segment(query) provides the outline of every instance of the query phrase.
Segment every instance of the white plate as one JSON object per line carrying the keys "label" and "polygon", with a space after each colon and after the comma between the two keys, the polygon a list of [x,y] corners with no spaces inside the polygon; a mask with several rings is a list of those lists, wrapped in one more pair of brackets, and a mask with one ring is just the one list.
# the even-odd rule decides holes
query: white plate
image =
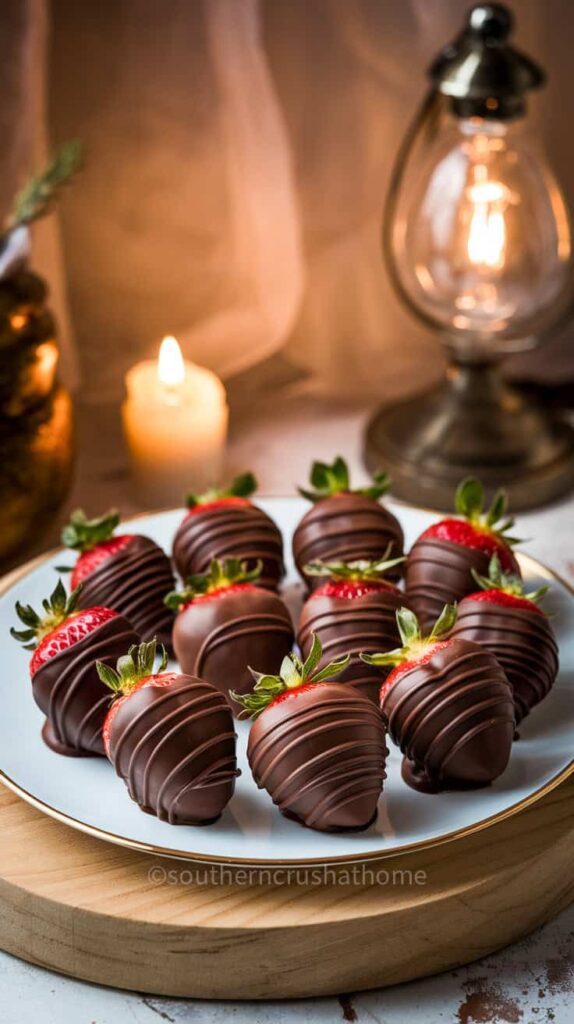
{"label": "white plate", "polygon": [[[28,654],[8,636],[9,627],[15,623],[14,604],[17,599],[36,607],[53,588],[56,577],[54,567],[66,561],[59,551],[18,579],[0,598],[0,629],[3,640],[3,669],[0,681],[0,777],[12,789],[42,811],[74,827],[120,845],[190,860],[240,864],[309,864],[359,861],[443,842],[494,823],[540,797],[574,769],[574,599],[566,584],[528,557],[521,558],[524,574],[533,585],[545,580],[553,584],[548,604],[558,613],[553,621],[558,636],[561,655],[561,673],[551,693],[522,726],[507,771],[490,787],[474,792],[425,795],[414,792],[400,780],[400,752],[391,745],[387,779],[376,822],[364,834],[332,835],[313,832],[283,818],[266,793],[256,789],[245,756],[248,723],[238,723],[238,758],[242,773],[233,798],[219,822],[208,827],[171,826],[141,812],[129,798],[123,783],[104,759],[68,759],[51,752],[40,739],[43,716],[33,700],[28,673]],[[280,498],[259,501],[280,526],[285,536],[288,571],[285,596],[296,614],[302,595],[289,553],[293,529],[308,506],[302,499]],[[134,530],[149,535],[168,550],[182,513],[178,510],[137,518]],[[397,505],[408,545],[429,524],[429,512]]]}

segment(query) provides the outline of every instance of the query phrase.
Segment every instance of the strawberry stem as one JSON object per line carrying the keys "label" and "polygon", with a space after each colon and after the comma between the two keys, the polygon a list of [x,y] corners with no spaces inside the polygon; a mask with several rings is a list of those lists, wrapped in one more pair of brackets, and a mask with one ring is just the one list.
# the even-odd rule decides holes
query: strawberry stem
{"label": "strawberry stem", "polygon": [[257,718],[279,695],[291,689],[295,689],[305,684],[312,684],[329,681],[342,672],[350,664],[350,654],[336,660],[319,669],[323,652],[319,637],[313,633],[311,649],[307,658],[304,662],[293,651],[283,659],[278,675],[261,674],[250,668],[255,684],[252,693],[242,695],[230,690],[230,695],[243,709],[242,713],[253,719]]}
{"label": "strawberry stem", "polygon": [[331,464],[316,461],[311,465],[310,478],[311,489],[298,488],[300,494],[314,503],[339,494],[348,493],[360,495],[377,500],[389,490],[390,480],[386,473],[378,473],[373,476],[373,484],[364,488],[351,489],[349,472],[347,463],[341,456],[337,456]]}
{"label": "strawberry stem", "polygon": [[482,590],[498,590],[513,596],[520,597],[538,604],[550,589],[548,584],[526,594],[523,580],[517,575],[503,572],[498,555],[494,553],[490,561],[488,569],[488,576],[482,576],[473,569],[471,571],[474,579]]}
{"label": "strawberry stem", "polygon": [[192,575],[187,578],[184,588],[180,591],[171,591],[164,599],[164,603],[170,608],[175,611],[192,602],[195,597],[216,591],[223,590],[239,584],[252,583],[258,580],[262,572],[263,564],[260,559],[252,570],[248,569],[248,563],[235,558],[225,560],[213,559],[208,573]]}
{"label": "strawberry stem", "polygon": [[186,497],[186,504],[188,508],[193,508],[199,505],[206,504],[230,497],[239,497],[248,498],[257,491],[258,483],[256,478],[252,472],[247,472],[236,477],[228,487],[219,489],[215,488],[208,489],[207,491],[199,494],[189,492]]}
{"label": "strawberry stem", "polygon": [[507,496],[505,490],[499,490],[495,495],[490,507],[484,513],[484,489],[482,484],[478,479],[468,477],[461,481],[456,491],[455,498],[455,512],[479,529],[484,529],[500,538],[508,545],[520,543],[520,539],[508,536],[507,531],[514,526],[514,518],[505,518],[507,511]]}
{"label": "strawberry stem", "polygon": [[392,545],[388,545],[382,560],[374,561],[361,560],[350,562],[333,562],[327,563],[319,560],[304,566],[305,575],[319,577],[327,577],[337,581],[376,582],[384,579],[385,574],[397,565],[405,561],[405,556],[389,559],[388,558]]}
{"label": "strawberry stem", "polygon": [[83,552],[88,551],[111,538],[120,520],[117,510],[111,510],[100,517],[88,519],[82,509],[77,509],[72,513],[69,523],[63,528],[61,536],[62,542],[66,547]]}
{"label": "strawberry stem", "polygon": [[414,660],[451,630],[455,623],[457,615],[456,605],[445,605],[428,636],[423,636],[417,617],[411,610],[405,607],[400,608],[396,613],[397,626],[402,643],[401,647],[388,652],[369,654],[361,653],[360,658],[364,663],[378,667],[389,666],[396,666],[410,660]]}
{"label": "strawberry stem", "polygon": [[[118,659],[115,669],[99,661],[95,663],[100,680],[111,689],[116,696],[125,695],[131,692],[140,681],[154,675],[160,674],[166,668],[168,661],[168,655],[164,647],[155,640],[146,643],[132,645],[129,649],[127,654]],[[160,664],[154,672],[154,665],[156,658],[156,654],[160,656]]]}
{"label": "strawberry stem", "polygon": [[42,601],[43,616],[38,614],[30,605],[26,605],[16,602],[15,609],[19,618],[26,628],[22,630],[10,629],[11,636],[23,644],[25,650],[34,650],[42,639],[65,621],[76,609],[82,587],[82,583],[68,596],[60,578],[50,597]]}

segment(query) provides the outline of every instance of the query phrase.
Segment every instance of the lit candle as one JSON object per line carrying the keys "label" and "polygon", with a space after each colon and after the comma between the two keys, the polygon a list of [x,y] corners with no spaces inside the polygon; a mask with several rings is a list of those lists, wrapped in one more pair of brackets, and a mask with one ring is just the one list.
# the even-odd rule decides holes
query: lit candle
{"label": "lit candle", "polygon": [[132,474],[139,498],[147,506],[160,507],[181,503],[187,490],[202,491],[220,482],[228,421],[228,410],[224,385],[214,373],[184,360],[178,343],[174,337],[166,337],[161,344],[158,361],[148,360],[138,363],[127,372],[126,379],[127,396],[122,408],[123,426],[131,461]]}

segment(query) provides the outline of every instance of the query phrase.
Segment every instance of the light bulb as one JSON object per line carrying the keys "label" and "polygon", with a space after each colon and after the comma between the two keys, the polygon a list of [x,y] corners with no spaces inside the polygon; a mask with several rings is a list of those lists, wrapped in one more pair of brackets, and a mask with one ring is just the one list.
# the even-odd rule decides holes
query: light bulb
{"label": "light bulb", "polygon": [[389,229],[390,257],[400,290],[418,314],[429,323],[451,332],[498,338],[527,336],[546,311],[550,312],[567,285],[571,248],[569,222],[561,192],[543,158],[532,146],[521,125],[480,118],[462,119],[444,115],[434,123],[419,130],[421,136],[413,142],[396,182]]}

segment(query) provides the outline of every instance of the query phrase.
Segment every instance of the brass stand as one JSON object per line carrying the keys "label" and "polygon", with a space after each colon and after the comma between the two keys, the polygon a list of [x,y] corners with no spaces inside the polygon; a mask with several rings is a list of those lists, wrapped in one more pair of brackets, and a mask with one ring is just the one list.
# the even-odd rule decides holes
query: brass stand
{"label": "brass stand", "polygon": [[446,381],[429,392],[411,398],[378,411],[366,429],[365,460],[370,471],[387,470],[392,477],[392,494],[405,501],[442,510],[452,510],[455,487],[465,475],[475,475],[481,480],[490,498],[499,486],[507,489],[512,510],[533,508],[554,500],[574,487],[574,430],[563,420],[505,384],[498,371],[497,364],[487,360],[463,361],[459,359],[450,364]]}

